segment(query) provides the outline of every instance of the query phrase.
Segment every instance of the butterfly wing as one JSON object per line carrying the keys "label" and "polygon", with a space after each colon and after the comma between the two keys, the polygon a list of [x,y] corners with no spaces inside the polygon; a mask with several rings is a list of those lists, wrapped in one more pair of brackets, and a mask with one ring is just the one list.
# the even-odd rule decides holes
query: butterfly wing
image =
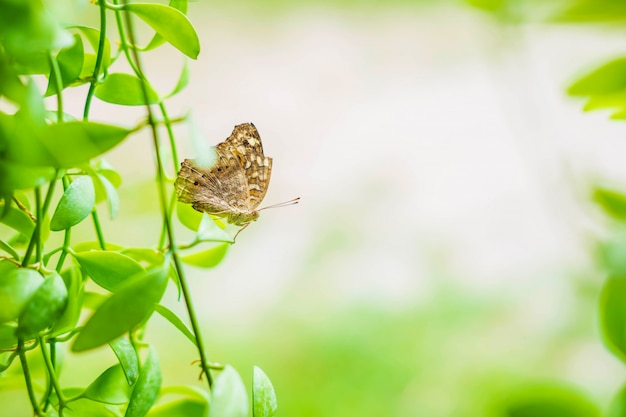
{"label": "butterfly wing", "polygon": [[247,186],[248,202],[248,209],[253,210],[257,208],[266,194],[270,179],[272,164],[272,158],[265,156],[263,150],[261,139],[256,127],[251,123],[237,125],[230,136],[223,142],[217,145],[218,154],[222,152],[227,154],[231,154],[235,156],[239,164],[243,169]]}
{"label": "butterfly wing", "polygon": [[183,161],[175,183],[178,198],[180,202],[191,204],[194,209],[214,215],[226,216],[232,211],[246,209],[240,205],[247,200],[247,184],[244,172],[235,156],[226,154],[222,151],[218,151],[215,163],[209,168],[200,167],[191,160],[187,159]]}

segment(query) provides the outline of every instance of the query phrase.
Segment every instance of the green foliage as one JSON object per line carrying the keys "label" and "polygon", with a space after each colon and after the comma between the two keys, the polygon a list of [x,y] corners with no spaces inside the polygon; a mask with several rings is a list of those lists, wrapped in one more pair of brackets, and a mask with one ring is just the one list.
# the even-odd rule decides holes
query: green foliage
{"label": "green foliage", "polygon": [[[184,55],[195,60],[201,50],[198,36],[187,15],[187,0],[173,0],[168,4],[95,1],[92,5],[100,14],[100,27],[92,28],[78,22],[59,22],[40,0],[0,1],[0,199],[0,221],[4,226],[0,240],[0,373],[22,374],[21,385],[16,378],[4,378],[3,387],[22,393],[36,416],[84,416],[207,415],[208,399],[213,397],[215,417],[220,409],[247,413],[247,396],[236,370],[227,366],[214,380],[220,368],[209,363],[204,352],[182,262],[206,269],[218,265],[224,257],[233,238],[212,218],[181,205],[176,218],[171,202],[176,198],[171,182],[161,174],[166,171],[161,154],[170,156],[178,166],[176,143],[165,100],[182,92],[189,82],[189,68],[185,61],[174,89],[161,96],[145,76],[140,57],[167,42]],[[156,153],[155,182],[162,214],[162,238],[151,247],[128,247],[107,242],[99,217],[100,203],[105,203],[113,220],[122,204],[117,190],[123,180],[118,172],[103,159],[104,154],[150,124],[154,148],[145,149],[146,154]],[[201,395],[188,391],[186,395],[152,408],[161,399],[163,380],[156,347],[144,338],[145,328],[155,311],[196,346],[208,390]],[[66,387],[61,385],[60,372],[77,372],[72,357],[97,348],[113,351],[115,360],[102,361],[100,375],[84,387]],[[144,107],[147,116],[135,126],[123,127],[113,122],[90,122],[93,98],[115,105]],[[255,369],[255,415],[274,416],[276,401],[271,383],[261,371]],[[180,317],[161,302],[170,281],[184,296],[187,315]],[[67,113],[64,109],[64,94],[68,88],[77,88],[85,94],[82,115]],[[153,30],[151,41],[144,49],[137,45],[133,20]],[[184,244],[176,241],[174,220],[194,233],[192,242]],[[77,241],[72,232],[77,225],[87,231],[92,223],[95,241]],[[162,141],[155,123],[158,118],[165,124],[169,141]],[[70,345],[73,353],[66,359],[58,353]],[[32,77],[46,78],[42,90]],[[108,18],[118,23],[114,31],[107,24]],[[41,364],[31,369],[29,363]]]}

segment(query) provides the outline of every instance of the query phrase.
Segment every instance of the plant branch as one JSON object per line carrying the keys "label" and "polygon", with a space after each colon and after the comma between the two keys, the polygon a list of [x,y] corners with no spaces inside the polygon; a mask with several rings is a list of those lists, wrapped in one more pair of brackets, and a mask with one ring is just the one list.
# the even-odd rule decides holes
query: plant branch
{"label": "plant branch", "polygon": [[[198,324],[184,273],[183,267],[179,257],[170,214],[168,208],[165,186],[165,178],[158,131],[153,114],[152,109],[149,103],[147,89],[147,82],[141,68],[141,61],[137,50],[133,48],[131,49],[134,60],[134,68],[136,68],[138,77],[142,80],[142,90],[147,113],[155,149],[155,154],[157,166],[157,179],[159,198],[163,220],[165,224],[170,245],[172,258],[177,272],[189,317],[196,341],[200,357],[202,368],[207,377],[209,390],[214,382],[208,364],[209,362],[206,356]],[[124,15],[129,41],[134,45],[135,44],[134,33],[131,16],[126,12]],[[128,49],[127,44],[124,48]]]}
{"label": "plant branch", "polygon": [[28,395],[34,414],[38,417],[44,417],[38,405],[34,392],[31,379],[30,372],[28,366],[26,355],[24,347],[24,342],[22,339],[18,339],[17,351],[20,358],[21,363]]}

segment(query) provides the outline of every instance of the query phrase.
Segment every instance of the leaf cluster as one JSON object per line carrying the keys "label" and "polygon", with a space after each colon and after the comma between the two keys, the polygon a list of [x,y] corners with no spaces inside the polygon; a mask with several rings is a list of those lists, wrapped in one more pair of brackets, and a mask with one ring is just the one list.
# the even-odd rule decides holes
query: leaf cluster
{"label": "leaf cluster", "polygon": [[[220,264],[233,240],[221,223],[186,206],[175,205],[176,197],[161,156],[168,152],[177,170],[176,142],[165,100],[181,92],[190,81],[186,63],[182,67],[174,90],[162,93],[145,77],[140,56],[168,43],[187,58],[196,59],[200,51],[199,38],[187,15],[187,0],[173,0],[168,4],[96,1],[101,23],[97,29],[79,24],[62,25],[40,0],[0,1],[0,136],[0,275],[0,375],[21,366],[21,380],[9,379],[6,386],[25,390],[35,416],[202,416],[239,417],[248,415],[248,401],[243,383],[233,368],[214,365],[207,360],[184,271],[183,263],[207,269]],[[153,247],[128,247],[108,242],[99,220],[100,202],[106,205],[109,216],[114,220],[121,204],[118,192],[123,177],[102,156],[140,130],[148,128],[152,135],[156,157],[155,180],[162,215],[161,236]],[[157,349],[144,339],[144,328],[155,312],[163,317],[199,350],[201,373],[208,381],[208,391],[180,388],[182,395],[153,407],[164,393]],[[63,387],[59,381],[60,372],[73,372],[72,363],[60,363],[57,352],[68,347],[76,353],[103,347],[114,352],[117,362],[105,366],[101,374],[86,387]],[[90,109],[93,98],[119,106],[144,106],[147,120],[131,127],[90,121]],[[276,400],[271,382],[261,370],[255,367],[253,385],[253,416],[275,416]],[[82,116],[64,112],[64,91],[70,87],[86,91]],[[189,316],[181,318],[160,302],[168,285],[176,286]],[[75,242],[71,230],[90,218],[93,225],[94,241]],[[146,47],[136,44],[134,24],[142,22],[154,31]],[[182,245],[175,240],[175,221],[194,231],[193,241]],[[106,30],[109,17],[116,21],[118,42],[112,42]],[[31,373],[29,362],[36,358],[46,365],[42,375]],[[115,72],[117,61],[125,61],[131,72]],[[160,140],[164,129],[167,141]]]}

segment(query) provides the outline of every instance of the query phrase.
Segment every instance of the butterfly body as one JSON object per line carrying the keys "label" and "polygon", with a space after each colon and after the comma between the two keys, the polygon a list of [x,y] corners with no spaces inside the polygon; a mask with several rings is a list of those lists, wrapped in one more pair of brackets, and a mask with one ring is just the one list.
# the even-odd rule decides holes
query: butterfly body
{"label": "butterfly body", "polygon": [[224,218],[229,223],[244,227],[259,217],[258,207],[266,193],[271,173],[272,159],[264,155],[261,140],[257,130],[253,124],[247,123],[236,126],[231,134],[226,140],[215,147],[216,159],[210,166],[201,167],[193,160],[186,159],[182,163],[175,185],[179,201],[190,204],[195,210]]}

